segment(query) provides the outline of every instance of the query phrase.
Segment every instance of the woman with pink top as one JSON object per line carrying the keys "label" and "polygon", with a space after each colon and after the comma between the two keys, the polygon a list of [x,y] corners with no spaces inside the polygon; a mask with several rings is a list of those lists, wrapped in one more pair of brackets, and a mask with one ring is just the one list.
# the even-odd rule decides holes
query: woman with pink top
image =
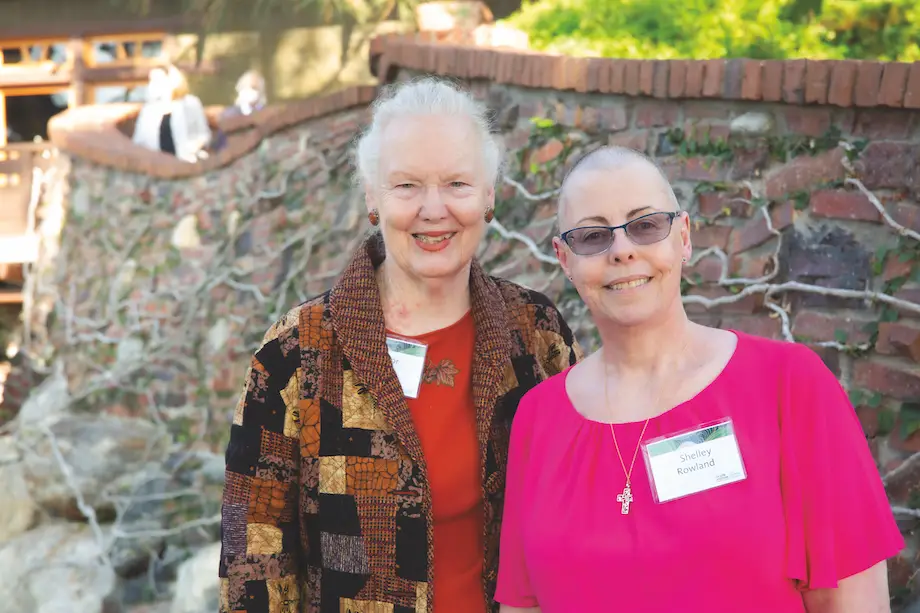
{"label": "woman with pink top", "polygon": [[807,347],[699,325],[688,320],[680,295],[681,268],[691,255],[690,224],[662,173],[645,157],[628,149],[604,148],[585,157],[566,177],[560,199],[561,236],[554,241],[558,259],[591,312],[604,348],[528,392],[521,401],[512,428],[496,599],[504,612],[577,613],[874,613],[890,611],[885,562],[904,546],[860,425],[843,389],[818,356]]}

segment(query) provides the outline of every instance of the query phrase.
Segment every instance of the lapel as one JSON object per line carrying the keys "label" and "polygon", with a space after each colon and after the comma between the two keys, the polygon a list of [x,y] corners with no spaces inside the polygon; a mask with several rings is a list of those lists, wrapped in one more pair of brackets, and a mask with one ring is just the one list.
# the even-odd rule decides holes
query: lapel
{"label": "lapel", "polygon": [[[385,258],[383,239],[375,233],[364,242],[343,272],[330,295],[330,307],[334,331],[355,374],[370,390],[378,408],[395,431],[400,441],[414,462],[427,473],[420,440],[414,428],[410,412],[386,348],[386,329],[374,270]],[[498,287],[485,273],[475,259],[471,267],[470,282],[472,311],[476,332],[472,379],[482,476],[484,480],[492,421],[505,363],[509,359],[511,348],[506,308]]]}

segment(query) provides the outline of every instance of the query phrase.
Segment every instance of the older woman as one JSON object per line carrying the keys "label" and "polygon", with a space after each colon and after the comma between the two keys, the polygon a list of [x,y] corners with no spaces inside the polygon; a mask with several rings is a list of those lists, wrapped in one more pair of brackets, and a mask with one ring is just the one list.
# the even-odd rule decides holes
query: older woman
{"label": "older woman", "polygon": [[485,112],[467,93],[433,79],[406,84],[374,105],[371,125],[358,144],[356,159],[371,223],[377,230],[357,252],[331,291],[293,309],[269,330],[254,358],[231,429],[222,522],[222,611],[255,613],[312,612],[474,613],[498,609],[493,600],[510,422],[520,397],[537,383],[573,364],[581,355],[569,329],[547,297],[486,274],[473,256],[493,215],[494,185],[499,171],[500,149],[489,133]]}
{"label": "older woman", "polygon": [[691,255],[689,224],[664,176],[644,157],[625,149],[604,148],[582,159],[564,181],[559,214],[562,235],[555,241],[557,257],[590,310],[603,343],[602,349],[529,392],[521,401],[512,429],[497,594],[503,612],[565,613],[587,611],[660,613],[705,611],[715,613],[875,613],[889,610],[885,560],[904,546],[860,425],[839,383],[815,353],[806,347],[698,325],[688,320],[680,295],[681,267]]}

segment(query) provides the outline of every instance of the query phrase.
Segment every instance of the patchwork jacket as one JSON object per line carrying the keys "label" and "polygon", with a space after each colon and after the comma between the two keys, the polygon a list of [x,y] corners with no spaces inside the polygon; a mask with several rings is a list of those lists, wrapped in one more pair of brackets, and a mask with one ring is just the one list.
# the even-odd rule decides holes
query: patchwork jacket
{"label": "patchwork jacket", "polygon": [[[431,613],[437,598],[432,585],[432,515],[425,457],[385,344],[386,332],[374,271],[385,256],[382,241],[376,234],[360,248],[332,290],[291,310],[270,328],[251,363],[231,427],[222,510],[221,603],[221,613]],[[493,599],[498,569],[499,537],[510,426],[520,398],[532,387],[580,360],[582,351],[554,305],[543,295],[489,275],[474,260],[469,281],[476,334],[473,382],[485,523],[483,580],[489,612],[499,610]]]}

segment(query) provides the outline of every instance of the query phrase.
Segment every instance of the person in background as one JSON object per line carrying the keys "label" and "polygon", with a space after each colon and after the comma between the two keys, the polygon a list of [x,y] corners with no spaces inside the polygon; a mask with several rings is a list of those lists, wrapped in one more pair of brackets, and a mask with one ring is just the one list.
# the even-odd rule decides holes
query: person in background
{"label": "person in background", "polygon": [[682,267],[691,256],[690,225],[664,175],[647,157],[627,149],[606,147],[584,157],[564,179],[558,213],[561,234],[554,240],[558,259],[591,312],[603,348],[528,392],[521,400],[511,436],[497,594],[502,613],[600,611],[607,613],[878,613],[890,611],[885,562],[904,547],[861,425],[841,385],[815,352],[805,346],[700,325],[688,320],[680,294]]}
{"label": "person in background", "polygon": [[[247,116],[264,108],[267,103],[266,86],[265,80],[258,71],[250,70],[243,74],[238,80],[235,87],[237,95],[233,106],[228,107],[222,112],[218,123],[234,117]],[[219,128],[215,133],[213,149],[219,151],[225,148],[227,143],[226,133]]]}
{"label": "person in background", "polygon": [[520,397],[533,386],[577,362],[582,352],[561,315],[546,296],[486,273],[475,256],[494,213],[495,184],[500,174],[501,148],[491,133],[485,110],[467,91],[428,77],[389,88],[374,104],[370,125],[357,144],[355,160],[373,232],[359,248],[331,290],[293,309],[270,328],[254,355],[231,427],[222,511],[221,610],[225,613],[339,612],[497,613],[494,598],[509,432]]}
{"label": "person in background", "polygon": [[166,129],[166,123],[161,127],[162,141],[171,144],[170,149],[179,159],[192,163],[207,157],[207,148],[212,138],[208,120],[201,100],[190,92],[188,81],[183,73],[173,66],[168,66],[167,76],[172,87],[170,106],[164,118],[170,127]]}
{"label": "person in background", "polygon": [[148,75],[148,82],[146,90],[146,99],[139,112],[135,122],[132,139],[135,144],[154,150],[161,151],[165,148],[171,148],[171,134],[167,135],[169,142],[165,143],[161,141],[162,137],[161,127],[169,107],[169,102],[172,96],[172,87],[167,76],[166,70],[162,68],[153,68]]}
{"label": "person in background", "polygon": [[194,163],[207,157],[206,149],[211,139],[211,133],[204,107],[198,97],[190,93],[187,79],[174,65],[166,68],[154,68],[149,74],[147,102],[143,105],[136,120],[132,139],[135,144],[174,155],[183,161]]}

